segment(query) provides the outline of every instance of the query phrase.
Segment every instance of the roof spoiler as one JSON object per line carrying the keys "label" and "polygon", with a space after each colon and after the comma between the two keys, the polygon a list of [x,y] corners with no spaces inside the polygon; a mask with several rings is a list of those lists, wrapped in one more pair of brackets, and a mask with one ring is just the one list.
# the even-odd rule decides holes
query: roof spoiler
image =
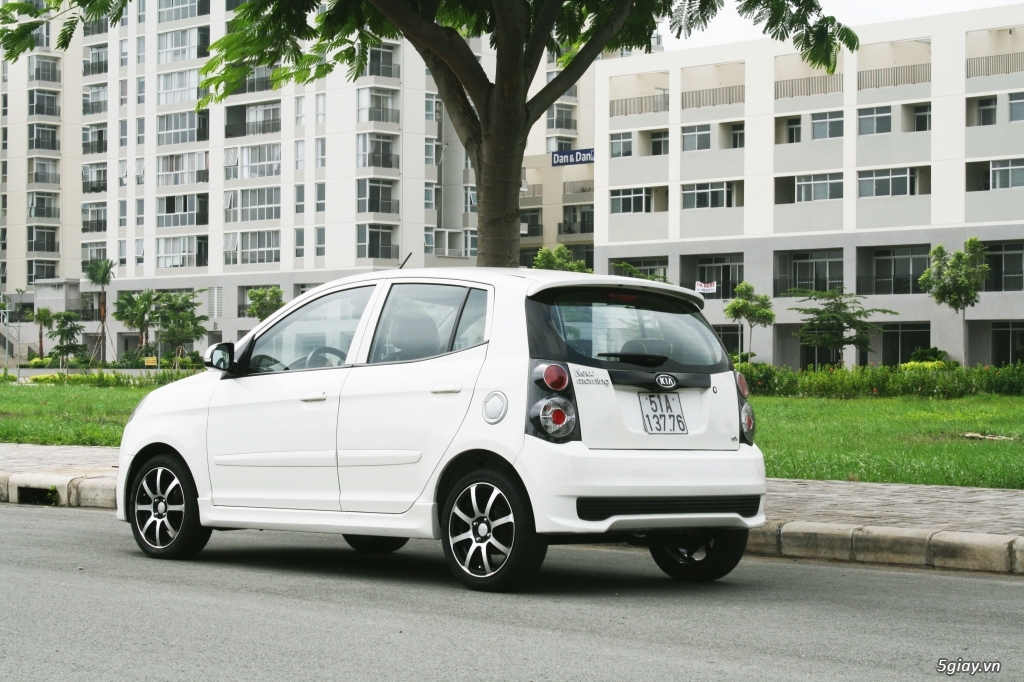
{"label": "roof spoiler", "polygon": [[578,287],[598,287],[643,289],[684,299],[703,309],[705,304],[704,297],[692,290],[666,283],[636,278],[608,275],[590,275],[592,276],[554,281],[543,281],[535,283],[528,291],[526,296],[531,297],[542,291],[555,288]]}

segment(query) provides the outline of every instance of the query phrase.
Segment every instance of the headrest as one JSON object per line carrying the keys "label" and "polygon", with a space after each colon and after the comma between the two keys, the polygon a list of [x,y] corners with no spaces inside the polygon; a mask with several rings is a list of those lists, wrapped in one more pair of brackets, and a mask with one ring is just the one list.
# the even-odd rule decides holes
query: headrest
{"label": "headrest", "polygon": [[658,339],[634,339],[626,342],[622,347],[621,352],[623,353],[646,354],[671,356],[673,347],[670,341]]}
{"label": "headrest", "polygon": [[390,329],[390,342],[396,348],[406,354],[411,354],[425,357],[437,353],[439,348],[439,337],[437,327],[431,317],[421,312],[411,311],[400,313],[393,319]]}

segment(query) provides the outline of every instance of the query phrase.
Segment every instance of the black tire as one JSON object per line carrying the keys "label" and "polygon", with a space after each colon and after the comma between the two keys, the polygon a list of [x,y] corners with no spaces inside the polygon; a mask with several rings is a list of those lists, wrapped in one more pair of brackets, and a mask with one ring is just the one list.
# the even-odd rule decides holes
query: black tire
{"label": "black tire", "polygon": [[381,554],[394,552],[402,548],[408,542],[408,538],[344,534],[343,536],[346,542],[355,550],[362,553]]}
{"label": "black tire", "polygon": [[667,537],[661,536],[650,544],[650,552],[655,561],[664,572],[676,580],[686,582],[708,582],[720,579],[728,574],[737,566],[745,551],[749,533],[747,529],[694,529]]}
{"label": "black tire", "polygon": [[[472,590],[495,592],[510,591],[519,588],[537,574],[545,558],[547,545],[536,532],[532,509],[527,492],[520,482],[512,476],[496,469],[479,469],[464,476],[453,485],[444,504],[441,520],[442,544],[447,561],[456,578]],[[471,503],[475,494],[476,504]]]}
{"label": "black tire", "polygon": [[131,524],[133,534],[139,547],[150,557],[164,559],[188,559],[194,557],[206,546],[213,529],[201,526],[195,484],[187,466],[177,456],[159,455],[145,462],[133,479],[129,493],[126,514]]}

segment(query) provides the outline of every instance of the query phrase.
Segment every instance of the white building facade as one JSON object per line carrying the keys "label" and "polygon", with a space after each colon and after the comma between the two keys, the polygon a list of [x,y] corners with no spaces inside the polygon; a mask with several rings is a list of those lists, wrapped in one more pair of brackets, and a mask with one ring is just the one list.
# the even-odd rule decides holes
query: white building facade
{"label": "white building facade", "polygon": [[[763,40],[597,62],[595,85],[596,114],[595,215],[595,271],[607,272],[623,261],[688,287],[715,281],[715,292],[707,295],[706,314],[732,350],[750,350],[750,333],[725,318],[723,310],[739,280],[772,295],[778,318],[773,330],[756,329],[752,349],[760,361],[799,367],[840,359],[799,344],[797,300],[787,295],[791,288],[830,289],[838,286],[864,295],[866,307],[892,309],[899,315],[878,315],[883,331],[868,355],[847,350],[846,364],[894,364],[907,361],[915,349],[936,346],[958,359],[966,341],[971,365],[1024,361],[1024,296],[1022,276],[1024,237],[1024,4],[856,28],[862,46],[857,53],[842,52],[835,75],[810,69],[789,44]],[[978,237],[989,247],[990,276],[977,306],[967,311],[966,339],[958,316],[921,293],[917,281],[935,244],[958,250],[969,237]]]}

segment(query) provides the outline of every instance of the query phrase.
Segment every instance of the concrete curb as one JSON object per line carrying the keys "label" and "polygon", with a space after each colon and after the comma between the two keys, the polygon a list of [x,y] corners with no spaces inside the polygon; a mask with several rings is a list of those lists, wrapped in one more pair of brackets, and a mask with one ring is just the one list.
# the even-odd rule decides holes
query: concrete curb
{"label": "concrete curb", "polygon": [[751,530],[747,548],[748,555],[803,558],[860,563],[912,566],[1024,575],[1024,537],[992,534],[959,532],[928,529],[861,526],[826,523],[770,521],[764,527]]}
{"label": "concrete curb", "polygon": [[[764,527],[751,530],[746,551],[747,555],[813,559],[859,563],[911,566],[1024,575],[1024,537],[927,529],[866,526],[779,520],[768,520]],[[19,503],[23,490],[44,491],[56,488],[60,506],[114,509],[116,505],[116,477],[109,475],[84,475],[80,472],[39,472],[13,473],[0,471],[0,502]]]}

